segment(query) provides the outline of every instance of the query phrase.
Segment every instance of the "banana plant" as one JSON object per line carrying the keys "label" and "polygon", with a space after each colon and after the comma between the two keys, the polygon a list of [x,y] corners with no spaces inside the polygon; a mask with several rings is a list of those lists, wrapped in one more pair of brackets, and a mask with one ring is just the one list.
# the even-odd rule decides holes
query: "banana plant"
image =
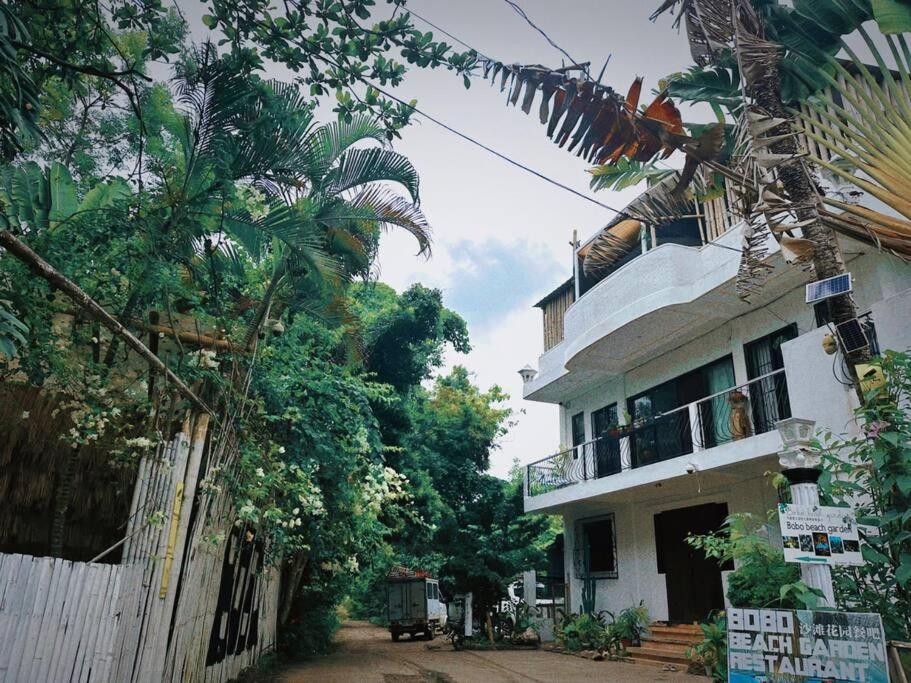
{"label": "banana plant", "polygon": [[27,345],[28,327],[17,318],[12,311],[10,302],[0,299],[0,356],[5,356],[8,360],[17,356],[19,349]]}
{"label": "banana plant", "polygon": [[35,162],[30,161],[20,165],[4,167],[0,173],[0,227],[21,234],[28,232],[54,230],[75,217],[95,211],[106,211],[132,193],[128,184],[120,178],[113,178],[97,185],[85,194],[80,201],[77,197],[77,189],[69,170],[62,164],[53,161],[48,167],[42,167]]}

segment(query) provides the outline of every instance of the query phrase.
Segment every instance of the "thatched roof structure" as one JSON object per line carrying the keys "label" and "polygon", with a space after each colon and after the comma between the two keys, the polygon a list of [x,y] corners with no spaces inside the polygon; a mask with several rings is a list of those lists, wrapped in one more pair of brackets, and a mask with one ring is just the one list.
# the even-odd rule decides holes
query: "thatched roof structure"
{"label": "thatched roof structure", "polygon": [[[55,495],[72,449],[61,437],[72,427],[64,410],[53,416],[57,401],[37,387],[6,382],[0,384],[0,498],[0,552],[16,552],[42,556],[48,554],[51,527],[55,506]],[[106,444],[100,443],[79,449],[74,475],[64,538],[64,558],[76,560],[89,560],[122,538],[129,513],[137,467],[130,465],[112,465]],[[109,562],[120,560],[116,551],[103,560]]]}

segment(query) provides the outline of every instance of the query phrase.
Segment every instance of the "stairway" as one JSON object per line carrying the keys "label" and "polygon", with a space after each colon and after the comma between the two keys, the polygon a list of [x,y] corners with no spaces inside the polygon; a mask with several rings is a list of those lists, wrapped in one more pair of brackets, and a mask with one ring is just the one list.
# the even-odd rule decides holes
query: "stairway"
{"label": "stairway", "polygon": [[667,665],[674,665],[679,672],[685,672],[690,663],[685,654],[687,649],[702,641],[703,637],[701,629],[697,625],[685,624],[670,625],[664,622],[655,622],[649,626],[649,635],[642,638],[641,646],[627,648],[628,660],[634,663],[663,667]]}

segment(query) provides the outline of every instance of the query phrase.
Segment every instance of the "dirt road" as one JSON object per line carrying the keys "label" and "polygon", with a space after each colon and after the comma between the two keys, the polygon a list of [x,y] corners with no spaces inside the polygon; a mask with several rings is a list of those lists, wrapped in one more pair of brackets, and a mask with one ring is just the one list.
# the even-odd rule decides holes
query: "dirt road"
{"label": "dirt road", "polygon": [[658,681],[704,683],[709,679],[662,671],[651,667],[615,662],[599,662],[542,651],[453,651],[449,641],[439,636],[432,643],[421,640],[411,641],[406,637],[398,643],[392,643],[388,631],[364,622],[346,622],[336,637],[338,648],[334,653],[286,670],[273,680],[285,683],[586,683],[593,681],[606,681],[622,683],[650,683]]}

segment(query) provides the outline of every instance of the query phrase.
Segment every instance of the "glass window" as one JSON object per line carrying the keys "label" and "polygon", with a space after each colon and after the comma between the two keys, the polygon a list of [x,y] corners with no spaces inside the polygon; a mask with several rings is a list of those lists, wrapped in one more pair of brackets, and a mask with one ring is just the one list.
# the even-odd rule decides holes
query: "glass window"
{"label": "glass window", "polygon": [[574,447],[582,444],[586,441],[585,436],[584,411],[571,416],[571,430],[572,446]]}
{"label": "glass window", "polygon": [[589,520],[582,520],[576,523],[576,549],[577,575],[584,577],[609,578],[617,578],[617,565],[615,531],[614,514]]}
{"label": "glass window", "polygon": [[433,584],[429,583],[426,585],[427,591],[427,599],[433,599]]}

